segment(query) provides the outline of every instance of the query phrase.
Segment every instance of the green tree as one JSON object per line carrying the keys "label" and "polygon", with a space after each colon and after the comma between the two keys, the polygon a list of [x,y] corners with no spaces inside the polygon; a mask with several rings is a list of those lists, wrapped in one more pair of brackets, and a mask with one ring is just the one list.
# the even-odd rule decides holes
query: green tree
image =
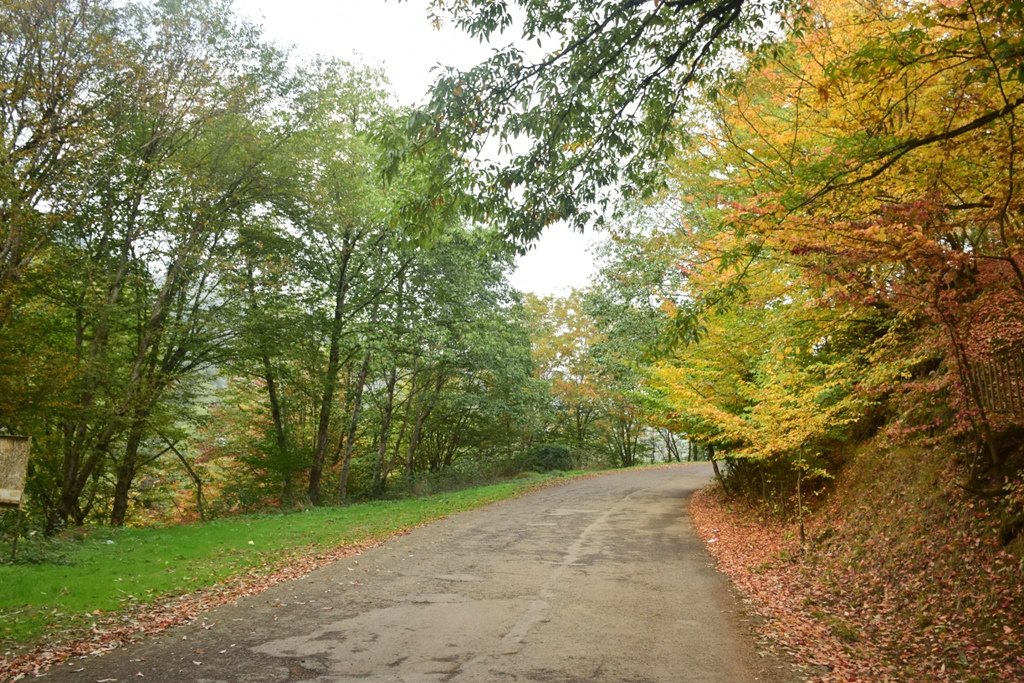
{"label": "green tree", "polygon": [[100,110],[105,76],[120,66],[112,55],[118,20],[111,2],[36,0],[7,4],[0,8],[0,40],[5,46],[0,56],[0,80],[5,84],[0,94],[0,119],[3,127],[0,136],[0,330],[7,326],[23,298],[17,286],[55,235],[62,235],[63,221],[84,195],[85,186],[68,187],[65,181],[76,174],[76,168],[98,150],[97,127],[104,122]]}
{"label": "green tree", "polygon": [[[66,370],[50,388],[49,410],[34,412],[30,402],[18,397],[14,418],[34,416],[30,431],[40,435],[33,487],[47,514],[49,529],[103,512],[117,525],[125,521],[133,481],[151,456],[147,449],[186,417],[192,391],[184,379],[202,377],[203,370],[220,360],[227,335],[223,312],[232,302],[218,286],[238,225],[259,189],[261,154],[257,124],[271,98],[280,63],[277,54],[259,43],[248,27],[236,25],[221,5],[165,6],[124,5],[109,11],[110,26],[76,22],[62,48],[104,40],[106,62],[89,73],[91,127],[75,131],[90,153],[62,155],[64,175],[51,179],[46,202],[60,226],[34,245],[31,259],[23,260],[18,309],[45,319],[51,334],[34,356],[60,355]],[[33,125],[40,135],[45,134],[46,117]],[[62,69],[60,60],[45,63],[46,68]],[[62,71],[50,75],[60,83]]]}
{"label": "green tree", "polygon": [[[437,0],[431,4],[434,21],[451,23],[482,42],[503,39],[508,31],[518,33],[518,41],[497,49],[484,63],[464,71],[445,69],[434,83],[430,101],[412,115],[408,127],[410,145],[393,159],[433,153],[437,148],[459,150],[457,155],[435,155],[432,182],[420,199],[407,207],[410,214],[437,201],[451,201],[452,187],[462,191],[458,198],[473,216],[498,218],[512,238],[525,243],[536,237],[544,226],[563,219],[580,228],[614,200],[617,188],[627,196],[646,195],[659,184],[665,161],[672,156],[684,127],[691,96],[702,88],[716,88],[731,62],[729,56],[776,36],[775,18],[795,4],[784,0],[751,3],[743,0],[620,1],[616,0],[473,0],[469,2]],[[504,157],[495,156],[486,144],[494,139]]]}

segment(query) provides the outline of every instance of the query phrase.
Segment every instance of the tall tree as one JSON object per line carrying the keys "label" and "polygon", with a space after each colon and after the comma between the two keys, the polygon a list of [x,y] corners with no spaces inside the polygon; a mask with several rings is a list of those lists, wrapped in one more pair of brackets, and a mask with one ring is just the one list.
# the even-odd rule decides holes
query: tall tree
{"label": "tall tree", "polygon": [[62,222],[85,194],[81,185],[69,188],[64,181],[103,144],[95,129],[104,121],[100,109],[105,76],[121,66],[111,57],[117,28],[116,13],[111,3],[100,1],[33,0],[5,5],[0,11],[0,78],[6,84],[0,94],[0,118],[3,128],[0,137],[0,275],[0,331],[7,325],[19,300],[17,286],[52,237],[61,233]]}
{"label": "tall tree", "polygon": [[[59,399],[33,430],[46,434],[38,467],[53,485],[44,493],[50,529],[69,521],[80,523],[94,510],[110,466],[113,489],[101,506],[115,524],[124,522],[131,486],[143,462],[146,442],[157,438],[154,425],[163,404],[183,395],[183,381],[217,360],[226,335],[221,312],[229,303],[217,280],[240,217],[246,210],[261,179],[256,127],[281,64],[275,52],[258,43],[249,27],[236,25],[221,5],[155,6],[127,4],[108,11],[109,26],[82,21],[69,28],[73,36],[60,49],[103,41],[105,64],[89,74],[91,128],[68,131],[69,141],[79,135],[90,145],[89,154],[60,154],[65,173],[48,187],[47,205],[62,223],[34,247],[35,258],[25,261],[19,305],[35,314],[43,310],[61,333],[42,354],[58,349],[67,356],[71,379],[50,388],[60,390]],[[44,66],[59,70],[50,77],[62,83],[60,53]],[[47,135],[45,119],[27,122],[40,135]],[[94,4],[78,3],[83,12]]]}
{"label": "tall tree", "polygon": [[708,142],[688,150],[682,178],[687,190],[713,206],[736,239],[732,260],[752,262],[764,253],[798,262],[823,290],[823,297],[837,308],[855,300],[868,310],[885,309],[902,321],[902,332],[912,319],[918,328],[898,373],[914,374],[940,362],[949,381],[932,387],[933,397],[955,409],[954,431],[974,430],[986,445],[989,464],[999,470],[1005,457],[997,446],[997,432],[1006,428],[984,397],[975,369],[997,361],[1022,343],[1016,322],[1024,311],[1019,246],[1019,125],[1016,112],[1024,102],[1019,79],[1019,8],[998,3],[920,3],[909,6],[880,0],[872,3],[835,3],[820,9],[779,59],[750,66],[735,94],[708,105]]}

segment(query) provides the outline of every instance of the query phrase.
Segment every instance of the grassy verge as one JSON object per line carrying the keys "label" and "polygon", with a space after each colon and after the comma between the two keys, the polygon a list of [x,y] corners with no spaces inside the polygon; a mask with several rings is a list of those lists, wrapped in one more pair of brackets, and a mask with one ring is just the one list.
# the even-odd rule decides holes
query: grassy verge
{"label": "grassy verge", "polygon": [[32,563],[0,565],[0,646],[9,652],[60,632],[72,631],[89,625],[97,613],[110,612],[207,587],[254,568],[279,566],[282,557],[381,539],[423,523],[504,499],[567,474],[531,476],[508,482],[418,498],[315,509],[293,513],[250,515],[174,527],[134,529],[95,528],[49,547],[44,554],[39,547],[24,547],[25,556],[38,560]]}

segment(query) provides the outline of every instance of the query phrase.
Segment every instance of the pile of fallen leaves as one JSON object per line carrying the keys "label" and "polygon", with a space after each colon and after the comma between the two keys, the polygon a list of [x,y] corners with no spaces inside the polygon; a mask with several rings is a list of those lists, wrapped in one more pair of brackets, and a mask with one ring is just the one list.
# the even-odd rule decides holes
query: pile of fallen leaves
{"label": "pile of fallen leaves", "polygon": [[746,601],[765,620],[761,627],[762,633],[788,654],[793,661],[811,670],[828,672],[815,678],[824,681],[883,681],[893,679],[892,671],[878,662],[851,652],[848,644],[835,634],[825,621],[814,616],[808,606],[807,598],[811,594],[800,562],[796,560],[800,544],[794,540],[793,528],[776,520],[759,516],[756,508],[726,501],[717,489],[697,492],[690,502],[690,514],[697,532],[705,542],[719,569],[730,577]]}
{"label": "pile of fallen leaves", "polygon": [[1024,573],[1021,562],[998,544],[994,507],[961,491],[950,468],[927,468],[926,455],[914,454],[920,459],[894,467],[890,461],[884,477],[869,456],[842,476],[828,504],[807,520],[808,540],[801,548],[796,525],[763,515],[758,508],[725,498],[719,488],[698,492],[689,508],[695,526],[717,563],[764,620],[763,633],[802,664],[819,673],[810,677],[823,681],[1024,681]]}

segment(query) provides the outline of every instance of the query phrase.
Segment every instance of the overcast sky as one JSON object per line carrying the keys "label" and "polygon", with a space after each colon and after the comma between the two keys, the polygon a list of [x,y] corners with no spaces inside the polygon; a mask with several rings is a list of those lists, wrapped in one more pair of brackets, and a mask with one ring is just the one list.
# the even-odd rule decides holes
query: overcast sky
{"label": "overcast sky", "polygon": [[[479,44],[453,29],[434,30],[427,18],[427,0],[268,0],[234,0],[239,12],[263,26],[266,36],[276,43],[293,46],[301,57],[311,57],[317,54],[358,61],[383,68],[398,101],[404,104],[421,102],[432,80],[431,69],[438,64],[468,67],[486,58],[492,46]],[[569,287],[584,287],[593,274],[594,266],[587,249],[597,238],[593,235],[581,235],[562,228],[552,228],[545,232],[533,250],[519,260],[511,281],[519,289],[545,295],[567,293]]]}

